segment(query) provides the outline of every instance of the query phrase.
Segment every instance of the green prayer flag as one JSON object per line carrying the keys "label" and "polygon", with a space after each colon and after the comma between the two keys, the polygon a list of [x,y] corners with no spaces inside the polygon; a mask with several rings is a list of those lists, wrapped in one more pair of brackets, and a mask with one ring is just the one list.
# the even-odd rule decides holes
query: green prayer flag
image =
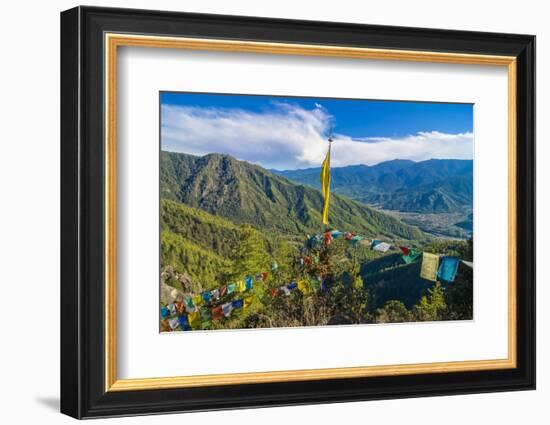
{"label": "green prayer flag", "polygon": [[408,255],[403,255],[402,257],[406,264],[410,264],[411,263],[419,257],[422,253],[421,251],[410,247]]}

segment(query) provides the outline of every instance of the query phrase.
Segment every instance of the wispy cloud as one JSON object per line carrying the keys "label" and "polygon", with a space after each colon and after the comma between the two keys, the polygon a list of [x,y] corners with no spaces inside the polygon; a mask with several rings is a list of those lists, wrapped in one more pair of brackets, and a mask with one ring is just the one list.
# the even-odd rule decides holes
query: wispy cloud
{"label": "wispy cloud", "polygon": [[[257,163],[269,168],[288,169],[319,166],[326,152],[327,144],[327,135],[333,119],[326,109],[319,105],[310,110],[288,103],[275,103],[270,110],[258,112],[236,109],[226,109],[162,105],[162,149],[199,155],[216,152],[229,154],[239,159]],[[373,164],[392,159],[409,159],[417,161],[433,158],[471,159],[473,154],[473,133],[449,134],[434,131],[426,131],[404,137],[375,137],[353,138],[343,134],[334,135],[332,163],[335,167],[356,164]]]}

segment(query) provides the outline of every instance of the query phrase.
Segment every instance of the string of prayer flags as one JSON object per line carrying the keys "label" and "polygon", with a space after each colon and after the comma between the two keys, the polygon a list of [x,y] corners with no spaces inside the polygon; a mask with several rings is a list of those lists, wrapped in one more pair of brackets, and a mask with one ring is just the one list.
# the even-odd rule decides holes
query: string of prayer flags
{"label": "string of prayer flags", "polygon": [[458,269],[459,261],[460,261],[457,257],[449,256],[443,256],[440,261],[439,269],[438,270],[437,277],[441,280],[448,282],[453,282],[455,278]]}
{"label": "string of prayer flags", "polygon": [[[423,252],[414,248],[407,248],[407,254],[403,255],[402,258],[406,264],[410,264],[419,257],[422,253]],[[402,246],[400,249],[403,248]]]}
{"label": "string of prayer flags", "polygon": [[391,247],[391,245],[385,242],[379,242],[372,248],[373,250],[384,253],[388,251]]}
{"label": "string of prayer flags", "polygon": [[462,260],[462,263],[469,267],[473,269],[474,267],[474,262],[470,261],[468,261]]}
{"label": "string of prayer flags", "polygon": [[439,262],[439,256],[434,254],[424,252],[422,257],[422,261],[420,277],[427,280],[433,281],[437,281],[437,274]]}

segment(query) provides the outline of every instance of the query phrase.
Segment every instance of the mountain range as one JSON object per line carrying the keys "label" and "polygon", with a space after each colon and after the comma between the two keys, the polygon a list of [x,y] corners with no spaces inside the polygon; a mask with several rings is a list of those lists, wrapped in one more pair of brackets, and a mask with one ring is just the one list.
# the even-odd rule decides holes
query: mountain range
{"label": "mountain range", "polygon": [[[236,224],[248,223],[259,229],[282,235],[301,236],[322,231],[321,212],[323,202],[323,196],[318,190],[292,181],[254,164],[238,160],[228,155],[214,154],[200,156],[162,151],[161,156],[161,198],[176,201],[190,207],[227,219]],[[332,195],[330,207],[330,225],[343,231],[350,231],[369,237],[382,237],[401,240],[428,240],[427,235],[414,226],[408,225],[396,218],[354,200],[337,195]]]}
{"label": "mountain range", "polygon": [[[420,213],[454,213],[471,211],[473,199],[473,160],[433,159],[418,162],[396,159],[371,166],[359,165],[331,168],[331,183],[334,193],[341,194],[360,202],[375,206],[381,209]],[[319,175],[320,167],[294,170],[270,170],[275,174],[285,177],[297,183],[320,189]]]}

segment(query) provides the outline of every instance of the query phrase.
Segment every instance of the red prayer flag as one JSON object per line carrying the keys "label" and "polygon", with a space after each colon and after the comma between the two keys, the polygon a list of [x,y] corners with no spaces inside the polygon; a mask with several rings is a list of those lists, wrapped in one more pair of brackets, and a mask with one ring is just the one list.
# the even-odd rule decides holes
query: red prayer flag
{"label": "red prayer flag", "polygon": [[222,307],[220,306],[218,306],[212,309],[212,319],[214,320],[218,320],[222,318],[224,316]]}
{"label": "red prayer flag", "polygon": [[408,247],[402,246],[400,247],[399,248],[405,256],[409,255],[410,250],[409,249]]}
{"label": "red prayer flag", "polygon": [[278,296],[278,288],[273,288],[271,291],[271,295],[274,297]]}
{"label": "red prayer flag", "polygon": [[268,278],[269,274],[268,272],[263,272],[261,273],[262,279],[263,280],[265,281]]}
{"label": "red prayer flag", "polygon": [[227,293],[227,285],[226,287],[225,285],[220,288],[220,296],[224,297]]}

